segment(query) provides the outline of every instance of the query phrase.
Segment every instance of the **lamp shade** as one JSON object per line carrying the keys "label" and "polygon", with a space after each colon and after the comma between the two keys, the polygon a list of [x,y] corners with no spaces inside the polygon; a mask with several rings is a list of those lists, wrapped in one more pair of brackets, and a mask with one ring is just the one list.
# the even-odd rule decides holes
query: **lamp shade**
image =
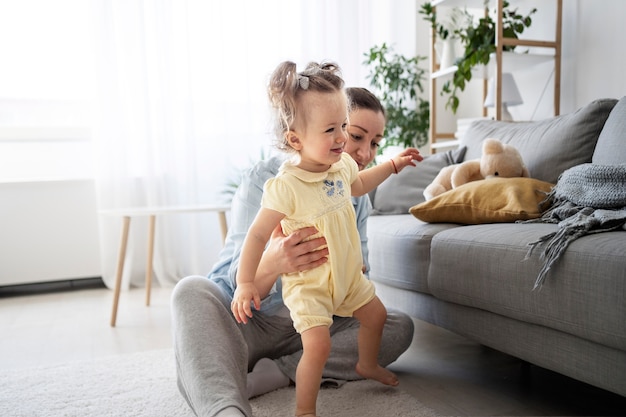
{"label": "lamp shade", "polygon": [[[502,105],[513,106],[523,104],[523,101],[512,74],[510,73],[502,73]],[[489,81],[488,91],[484,106],[487,107],[494,107],[495,105],[496,92],[495,87],[495,78],[492,77]]]}

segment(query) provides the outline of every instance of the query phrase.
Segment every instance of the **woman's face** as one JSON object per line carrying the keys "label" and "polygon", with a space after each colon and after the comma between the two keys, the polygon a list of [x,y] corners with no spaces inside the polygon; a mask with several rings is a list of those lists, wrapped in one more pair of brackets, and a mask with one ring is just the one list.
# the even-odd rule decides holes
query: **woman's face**
{"label": "woman's face", "polygon": [[369,109],[355,109],[349,114],[348,139],[344,148],[344,152],[347,152],[357,163],[360,171],[365,168],[374,160],[379,147],[379,144],[383,137],[385,126],[385,118],[383,114]]}

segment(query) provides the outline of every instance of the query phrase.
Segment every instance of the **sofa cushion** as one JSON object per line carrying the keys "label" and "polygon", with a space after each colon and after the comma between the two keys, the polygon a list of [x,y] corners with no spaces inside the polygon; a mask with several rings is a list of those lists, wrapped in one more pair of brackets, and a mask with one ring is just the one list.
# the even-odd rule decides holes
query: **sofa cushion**
{"label": "sofa cushion", "polygon": [[442,300],[477,308],[521,321],[552,328],[618,349],[626,349],[626,304],[623,299],[626,288],[626,231],[617,231],[588,235],[573,241],[558,262],[553,266],[542,288],[533,290],[535,280],[544,262],[538,249],[527,260],[528,244],[557,229],[555,224],[537,224],[502,223],[485,225],[465,226],[435,234],[431,246],[431,265],[428,282],[432,294]]}
{"label": "sofa cushion", "polygon": [[428,201],[412,207],[409,211],[417,218],[426,222],[447,222],[465,224],[475,224],[505,222],[533,219],[541,216],[540,202],[544,200],[552,188],[553,184],[531,178],[492,178],[470,182],[443,193]]}
{"label": "sofa cushion", "polygon": [[399,215],[369,216],[367,230],[370,267],[369,277],[376,282],[381,282],[394,287],[423,292],[428,292],[427,276],[430,262],[430,245],[433,236],[441,231],[461,226],[445,223],[431,224],[418,221],[408,213]]}
{"label": "sofa cushion", "polygon": [[530,177],[556,184],[559,175],[568,168],[584,163],[590,162],[600,133],[611,110],[618,101],[614,99],[601,99],[596,100],[572,113],[539,121],[521,122],[511,122],[488,120],[479,120],[472,123],[460,142],[461,146],[467,146],[465,160],[477,159],[481,157],[481,142],[487,138],[495,138],[512,145],[519,151],[530,172]]}
{"label": "sofa cushion", "polygon": [[407,214],[410,208],[414,205],[424,201],[423,191],[432,181],[442,168],[462,161],[465,153],[465,148],[458,149],[426,156],[423,161],[417,163],[415,167],[407,167],[396,175],[393,175],[370,193],[370,198],[372,202],[373,208],[372,214]]}
{"label": "sofa cushion", "polygon": [[592,163],[610,165],[626,163],[626,96],[620,99],[611,112],[600,134],[592,159]]}

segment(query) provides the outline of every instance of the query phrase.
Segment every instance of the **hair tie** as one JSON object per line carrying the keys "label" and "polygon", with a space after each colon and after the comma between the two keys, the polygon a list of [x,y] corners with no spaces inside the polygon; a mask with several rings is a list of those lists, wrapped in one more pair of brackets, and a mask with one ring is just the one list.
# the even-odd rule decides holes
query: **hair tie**
{"label": "hair tie", "polygon": [[307,76],[302,75],[298,75],[298,79],[297,77],[299,87],[303,89],[303,90],[307,90],[309,86],[309,77]]}

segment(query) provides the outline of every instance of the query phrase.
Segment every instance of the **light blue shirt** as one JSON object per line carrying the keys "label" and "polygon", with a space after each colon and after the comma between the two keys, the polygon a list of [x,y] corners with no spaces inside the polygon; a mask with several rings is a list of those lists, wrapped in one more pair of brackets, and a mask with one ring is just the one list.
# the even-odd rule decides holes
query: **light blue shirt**
{"label": "light blue shirt", "polygon": [[[261,206],[261,199],[265,182],[276,175],[284,159],[276,156],[269,159],[261,161],[242,175],[241,183],[232,200],[229,231],[218,261],[208,275],[208,278],[212,280],[232,299],[236,285],[236,275],[242,246],[247,232]],[[369,271],[367,240],[367,219],[371,210],[371,205],[368,194],[357,198],[352,198],[357,220],[357,226],[361,239],[361,244],[363,259],[366,266],[366,275]],[[281,281],[279,277],[274,288],[266,298],[262,300],[261,311],[267,314],[273,314],[279,311],[283,306]]]}

